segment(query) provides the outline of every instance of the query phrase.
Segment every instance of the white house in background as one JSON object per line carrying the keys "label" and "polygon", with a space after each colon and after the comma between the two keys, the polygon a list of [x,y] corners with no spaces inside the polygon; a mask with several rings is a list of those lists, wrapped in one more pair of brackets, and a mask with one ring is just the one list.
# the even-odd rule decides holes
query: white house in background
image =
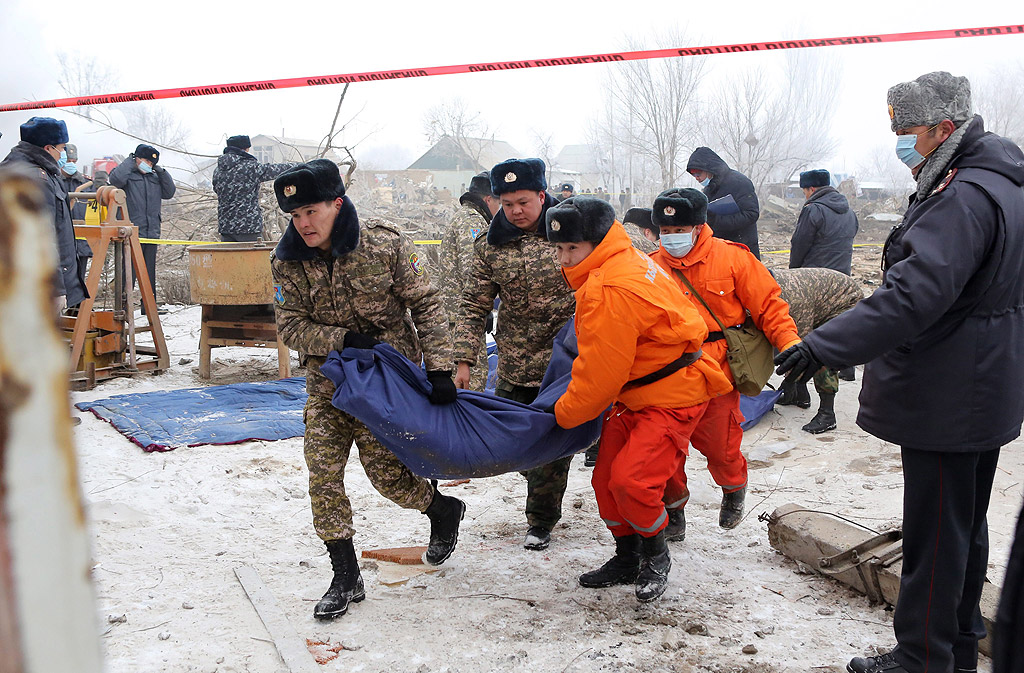
{"label": "white house in background", "polygon": [[496,164],[510,158],[523,157],[521,153],[507,142],[492,139],[464,138],[461,143],[456,139],[445,135],[408,167],[408,171],[427,170],[432,178],[431,186],[441,190],[446,189],[455,195],[461,194],[464,186],[469,184],[473,176],[485,170],[489,170]]}
{"label": "white house in background", "polygon": [[[304,162],[318,157],[321,150],[320,144],[316,141],[259,134],[250,138],[252,144],[251,153],[261,163],[273,163]],[[193,180],[200,187],[211,187],[213,171],[216,166],[216,158],[198,164],[198,168],[193,174]],[[336,162],[342,159],[332,150],[324,157]]]}

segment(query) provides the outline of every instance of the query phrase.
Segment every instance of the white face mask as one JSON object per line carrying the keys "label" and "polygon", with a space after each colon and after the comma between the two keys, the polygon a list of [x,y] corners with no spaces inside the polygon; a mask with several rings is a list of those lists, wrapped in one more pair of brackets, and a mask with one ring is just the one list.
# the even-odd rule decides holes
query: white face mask
{"label": "white face mask", "polygon": [[662,234],[660,238],[660,242],[663,248],[671,255],[676,258],[682,258],[693,248],[696,238],[697,228],[686,233],[668,234]]}

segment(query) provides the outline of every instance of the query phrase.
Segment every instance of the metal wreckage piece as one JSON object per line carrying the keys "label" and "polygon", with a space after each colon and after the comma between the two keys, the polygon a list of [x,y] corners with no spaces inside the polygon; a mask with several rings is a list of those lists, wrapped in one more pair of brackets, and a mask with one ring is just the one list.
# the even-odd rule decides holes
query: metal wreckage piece
{"label": "metal wreckage piece", "polygon": [[[872,604],[895,605],[899,592],[902,563],[902,530],[895,530],[875,533],[844,518],[827,512],[805,508],[794,503],[779,506],[772,514],[761,513],[759,521],[767,522],[769,542],[774,549],[801,565],[832,578],[866,596]],[[981,612],[989,636],[979,643],[979,651],[989,657],[991,650],[991,638],[998,604],[999,588],[986,579],[981,598]]]}

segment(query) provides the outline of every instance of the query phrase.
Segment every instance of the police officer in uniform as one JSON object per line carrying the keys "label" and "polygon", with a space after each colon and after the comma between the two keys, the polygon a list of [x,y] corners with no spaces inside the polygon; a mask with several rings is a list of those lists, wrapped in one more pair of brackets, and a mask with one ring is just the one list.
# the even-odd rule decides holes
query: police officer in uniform
{"label": "police officer in uniform", "polygon": [[451,376],[451,351],[446,316],[420,257],[406,238],[387,221],[372,219],[361,222],[346,192],[337,165],[321,158],[289,169],[273,183],[280,208],[293,217],[272,257],[278,330],[281,339],[292,349],[297,350],[306,363],[308,400],[303,414],[306,425],[304,451],[309,472],[311,505],[315,530],[327,546],[334,574],[331,586],[313,611],[316,619],[330,619],[343,615],[350,604],[366,597],[353,544],[352,508],[345,492],[344,475],[353,439],[358,447],[360,460],[370,481],[380,493],[402,507],[422,511],[430,520],[431,534],[424,561],[434,566],[443,563],[454,550],[465,505],[461,500],[440,494],[430,481],[415,476],[358,421],[330,404],[335,387],[318,371],[330,351],[349,347],[370,349],[383,340],[414,361],[425,360],[433,388],[432,403],[452,403],[457,395]]}
{"label": "police officer in uniform", "polygon": [[883,251],[883,284],[854,308],[810,333],[804,341],[777,356],[778,372],[806,381],[820,368],[866,363],[857,422],[867,432],[901,447],[904,480],[902,577],[893,622],[897,646],[888,654],[854,658],[847,666],[852,673],[921,673],[925,671],[975,671],[978,659],[977,644],[985,634],[979,604],[988,558],[987,511],[1000,448],[1020,435],[1024,411],[1024,351],[1020,344],[1024,320],[1024,154],[1014,142],[985,131],[981,117],[972,112],[969,80],[940,71],[889,88],[888,103],[897,156],[910,168],[918,186],[902,221],[892,232]]}

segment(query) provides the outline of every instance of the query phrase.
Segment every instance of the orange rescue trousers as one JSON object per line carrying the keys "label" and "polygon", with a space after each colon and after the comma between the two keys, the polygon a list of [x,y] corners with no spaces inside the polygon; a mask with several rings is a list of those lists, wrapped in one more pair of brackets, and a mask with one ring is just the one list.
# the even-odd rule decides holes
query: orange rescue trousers
{"label": "orange rescue trousers", "polygon": [[662,500],[666,482],[679,471],[687,453],[690,440],[707,408],[708,403],[677,409],[647,407],[638,411],[632,411],[617,403],[607,412],[603,424],[598,456],[592,479],[600,515],[614,536],[623,536],[638,533],[645,538],[656,535],[667,524],[667,513]]}
{"label": "orange rescue trousers", "polygon": [[[691,445],[707,458],[709,471],[717,484],[727,493],[739,490],[747,484],[747,462],[740,449],[743,434],[740,425],[744,419],[739,407],[740,393],[735,390],[708,401],[707,409],[690,438]],[[689,497],[685,469],[686,453],[675,472],[665,485],[664,498],[665,507],[670,510],[684,507]]]}

